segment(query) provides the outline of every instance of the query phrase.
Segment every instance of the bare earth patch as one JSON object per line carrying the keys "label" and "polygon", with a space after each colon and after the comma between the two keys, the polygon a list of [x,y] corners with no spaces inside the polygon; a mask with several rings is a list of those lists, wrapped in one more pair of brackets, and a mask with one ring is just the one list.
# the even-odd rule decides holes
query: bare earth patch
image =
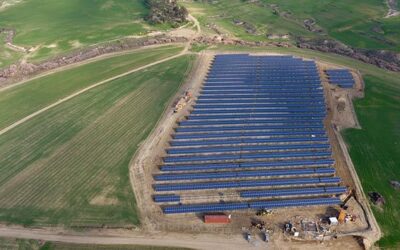
{"label": "bare earth patch", "polygon": [[111,196],[113,192],[113,188],[114,187],[110,186],[108,187],[107,187],[98,195],[93,198],[90,202],[91,205],[115,205],[119,203],[118,199],[114,197],[111,198],[107,196]]}
{"label": "bare earth patch", "polygon": [[0,0],[0,11],[1,11],[7,8],[8,7],[15,5],[23,1],[24,0]]}

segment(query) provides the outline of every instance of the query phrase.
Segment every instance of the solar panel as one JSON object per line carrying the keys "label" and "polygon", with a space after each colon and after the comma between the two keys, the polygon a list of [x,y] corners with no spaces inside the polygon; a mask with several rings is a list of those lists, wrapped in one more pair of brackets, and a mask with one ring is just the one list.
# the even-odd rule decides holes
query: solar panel
{"label": "solar panel", "polygon": [[[290,56],[251,56],[247,54],[216,55],[190,114],[177,124],[159,172],[154,175],[156,195],[152,198],[157,202],[181,202],[181,196],[188,192],[193,196],[200,190],[234,189],[240,194],[242,202],[187,204],[163,207],[164,213],[182,213],[207,212],[267,207],[272,208],[298,206],[340,204],[340,199],[326,197],[337,195],[346,191],[345,187],[339,187],[340,179],[335,176],[334,161],[324,125],[324,120],[327,114],[325,100],[318,69],[314,61],[308,61]],[[334,70],[326,72],[329,80],[343,87],[353,87],[354,81],[350,72]],[[290,197],[307,197],[313,195],[314,199],[286,199]],[[247,201],[242,199],[270,199],[271,200]],[[164,194],[173,191],[179,194]]]}

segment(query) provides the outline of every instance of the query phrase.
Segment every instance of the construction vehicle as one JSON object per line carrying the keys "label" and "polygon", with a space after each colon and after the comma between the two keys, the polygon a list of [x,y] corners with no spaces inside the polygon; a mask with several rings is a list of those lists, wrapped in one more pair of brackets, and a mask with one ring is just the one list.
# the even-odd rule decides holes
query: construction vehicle
{"label": "construction vehicle", "polygon": [[251,241],[252,237],[251,233],[249,232],[247,232],[246,235],[246,239],[249,243]]}
{"label": "construction vehicle", "polygon": [[266,209],[265,208],[258,210],[256,213],[257,216],[265,216],[272,215],[272,213],[273,213],[271,209]]}
{"label": "construction vehicle", "polygon": [[269,233],[266,229],[263,233],[263,239],[265,242],[269,242],[270,238],[270,234]]}
{"label": "construction vehicle", "polygon": [[176,113],[181,110],[189,103],[190,103],[190,102],[192,98],[192,94],[188,91],[186,91],[184,96],[180,98],[180,99],[177,103],[174,108],[174,113]]}

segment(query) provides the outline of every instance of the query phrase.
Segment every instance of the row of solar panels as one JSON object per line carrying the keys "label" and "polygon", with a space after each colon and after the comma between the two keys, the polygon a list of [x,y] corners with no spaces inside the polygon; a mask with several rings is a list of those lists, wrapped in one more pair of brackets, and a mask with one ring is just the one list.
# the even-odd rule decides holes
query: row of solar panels
{"label": "row of solar panels", "polygon": [[304,103],[301,102],[297,103],[280,103],[276,104],[268,103],[259,103],[231,104],[197,104],[193,106],[193,110],[221,110],[221,109],[225,110],[234,109],[238,110],[239,109],[267,109],[282,110],[286,110],[292,108],[299,108],[308,107],[312,108],[325,109],[325,107],[324,103],[318,103],[318,105],[314,105],[313,103]]}
{"label": "row of solar panels", "polygon": [[240,99],[254,99],[252,100],[261,99],[268,99],[266,98],[275,99],[279,99],[283,100],[286,99],[286,100],[294,98],[295,99],[301,99],[301,97],[305,97],[303,98],[306,99],[314,98],[319,101],[324,100],[321,96],[321,94],[305,93],[298,93],[296,96],[296,93],[261,93],[255,94],[251,93],[253,94],[244,94],[246,95],[238,94],[223,94],[217,95],[219,94],[205,95],[205,94],[199,97],[198,100],[206,100],[204,99],[211,100],[215,99],[220,100],[228,100],[232,101],[236,100],[240,101]]}
{"label": "row of solar panels", "polygon": [[257,113],[260,114],[264,113],[273,114],[280,114],[303,113],[312,113],[314,114],[319,113],[326,114],[326,111],[324,106],[320,107],[322,106],[312,107],[305,106],[303,107],[280,108],[272,108],[264,109],[266,108],[250,109],[216,109],[196,110],[196,109],[191,112],[191,116],[196,116],[219,114],[223,115],[226,114],[253,114]]}
{"label": "row of solar panels", "polygon": [[228,126],[210,127],[206,126],[200,127],[179,127],[174,130],[178,133],[196,133],[215,132],[219,132],[234,131],[238,130],[242,131],[259,130],[286,130],[290,129],[294,130],[305,129],[324,129],[323,123],[321,122],[310,124],[292,124],[266,125],[248,125],[250,124],[244,125]]}
{"label": "row of solar panels", "polygon": [[175,155],[196,154],[213,153],[218,154],[216,153],[235,152],[246,152],[251,151],[255,152],[262,151],[284,151],[308,149],[329,149],[331,145],[327,143],[321,144],[317,144],[309,143],[307,144],[280,144],[268,145],[246,146],[233,146],[227,147],[222,146],[218,147],[188,148],[179,148],[167,149],[167,153],[170,155]]}
{"label": "row of solar panels", "polygon": [[226,76],[230,77],[245,76],[268,77],[276,77],[280,78],[291,77],[316,76],[318,76],[319,73],[316,68],[292,68],[288,68],[283,70],[274,68],[267,68],[251,70],[247,69],[233,69],[231,68],[223,70],[211,70],[207,73],[207,77],[214,76]]}
{"label": "row of solar panels", "polygon": [[276,189],[262,190],[242,191],[240,192],[240,196],[244,198],[254,198],[267,197],[290,196],[295,196],[316,195],[320,195],[327,194],[332,195],[345,193],[347,189],[344,187],[332,186],[328,186],[326,187],[305,188],[289,189]]}
{"label": "row of solar panels", "polygon": [[236,163],[212,164],[197,164],[175,165],[164,165],[160,167],[160,171],[171,171],[169,172],[178,171],[197,171],[216,170],[239,169],[255,169],[259,168],[272,169],[286,169],[304,167],[331,167],[334,163],[334,159],[315,159],[313,160],[292,160],[278,161],[258,162]]}
{"label": "row of solar panels", "polygon": [[301,91],[302,94],[318,95],[322,95],[323,93],[322,89],[302,89],[298,90],[294,89],[273,89],[269,90],[261,89],[248,89],[243,91],[229,90],[216,91],[212,90],[204,90],[200,93],[204,96],[220,96],[225,95],[223,96],[230,95],[253,95],[257,94],[264,95],[266,94],[270,96],[271,95],[283,95],[281,94],[287,95],[290,93],[298,93]]}
{"label": "row of solar panels", "polygon": [[[348,190],[344,187],[329,186],[327,187],[304,188],[290,189],[275,189],[259,190],[241,191],[239,195],[243,198],[267,198],[291,196],[292,197],[301,197],[313,195],[320,195],[318,196],[327,195],[336,195],[344,193]],[[165,195],[154,195],[153,197],[154,201],[159,203],[172,202],[180,202],[181,198],[179,195],[173,194],[169,194]]]}
{"label": "row of solar panels", "polygon": [[228,120],[206,121],[191,121],[187,120],[179,122],[179,127],[185,127],[208,126],[212,126],[233,125],[241,126],[248,125],[254,125],[258,124],[265,125],[295,125],[306,124],[304,125],[311,124],[320,124],[323,122],[320,120],[311,120],[308,118],[298,118],[291,120],[286,117],[280,119],[275,119],[267,118],[263,119],[255,118],[256,119],[250,118],[239,120]]}
{"label": "row of solar panels", "polygon": [[327,142],[328,140],[327,135],[317,136],[304,135],[302,136],[268,137],[266,138],[236,137],[221,139],[198,140],[194,141],[190,140],[173,140],[169,142],[172,147],[198,147],[196,148],[204,147],[208,147],[214,145],[222,146],[225,145],[260,144],[273,144],[279,143],[279,144],[283,143],[287,144],[292,143],[302,143],[307,142],[314,143]]}
{"label": "row of solar panels", "polygon": [[212,68],[215,69],[223,68],[227,68],[231,66],[231,68],[241,68],[245,67],[260,68],[265,68],[269,67],[282,68],[283,66],[288,67],[311,67],[315,66],[315,63],[310,61],[303,61],[299,60],[295,61],[280,61],[282,62],[276,61],[272,63],[270,62],[272,61],[267,61],[247,60],[249,61],[240,60],[234,61],[236,60],[230,60],[229,62],[229,66],[227,65],[226,61],[214,61],[212,64]]}
{"label": "row of solar panels", "polygon": [[269,208],[267,209],[286,207],[308,206],[327,205],[337,205],[341,203],[340,199],[336,198],[320,198],[316,199],[289,200],[273,201],[255,202],[235,203],[205,204],[199,205],[195,204],[187,205],[167,206],[162,209],[165,214],[190,213],[200,213],[209,212],[228,211],[237,210],[252,209]]}
{"label": "row of solar panels", "polygon": [[294,88],[296,88],[300,90],[305,90],[305,91],[322,89],[322,87],[318,84],[312,84],[305,86],[300,86],[296,84],[292,84],[285,85],[283,86],[278,84],[270,85],[255,85],[251,86],[241,85],[236,85],[228,84],[226,85],[220,85],[216,86],[212,85],[205,86],[201,92],[206,91],[210,92],[213,91],[232,91],[251,90],[264,91],[285,90],[290,90]]}
{"label": "row of solar panels", "polygon": [[313,131],[274,131],[252,132],[232,132],[220,134],[176,134],[173,136],[174,140],[195,140],[193,139],[200,140],[209,139],[216,138],[214,139],[221,138],[231,138],[258,137],[274,137],[304,135],[308,135],[311,137],[319,135],[323,136],[327,133],[323,130],[315,130]]}
{"label": "row of solar panels", "polygon": [[222,114],[218,115],[214,115],[194,116],[190,115],[186,118],[190,121],[207,120],[223,120],[230,119],[228,120],[235,119],[254,119],[258,118],[263,119],[277,120],[288,119],[316,119],[321,120],[325,117],[325,113],[316,114],[310,113],[300,113],[278,114],[273,114],[267,113],[269,114],[244,114],[228,115]]}
{"label": "row of solar panels", "polygon": [[225,181],[221,182],[202,182],[182,183],[154,184],[153,187],[156,192],[168,191],[196,190],[217,189],[245,188],[252,187],[265,187],[288,186],[311,185],[331,185],[340,183],[340,178],[336,177],[322,177],[318,178],[303,178],[281,179],[250,180]]}
{"label": "row of solar panels", "polygon": [[268,86],[272,85],[276,85],[280,83],[285,85],[281,87],[283,87],[287,85],[300,86],[305,86],[314,85],[319,82],[318,81],[317,79],[311,79],[303,80],[295,79],[277,80],[279,79],[264,81],[260,81],[262,80],[255,78],[257,79],[226,79],[212,80],[208,80],[204,83],[206,87],[207,86],[217,86],[219,85],[224,86],[228,85],[232,86],[239,85],[248,85],[250,84],[255,85]]}
{"label": "row of solar panels", "polygon": [[269,136],[290,135],[295,133],[303,135],[303,132],[309,132],[308,134],[314,135],[315,134],[324,134],[323,127],[320,128],[298,128],[294,129],[292,128],[286,129],[282,128],[272,129],[259,129],[251,130],[243,129],[229,130],[225,130],[221,129],[217,131],[211,131],[189,132],[178,132],[172,137],[175,139],[187,139],[210,138],[215,138],[241,136]]}
{"label": "row of solar panels", "polygon": [[[300,77],[269,77],[245,76],[241,77],[229,76],[223,77],[225,76],[221,76],[217,77],[209,77],[205,83],[206,85],[211,84],[232,82],[249,81],[254,83],[265,82],[265,84],[269,84],[276,83],[280,81],[283,81],[288,83],[293,82],[291,83],[296,83],[300,85],[306,85],[310,83],[315,83],[316,80],[318,80],[318,76]],[[249,84],[250,87],[253,84]],[[301,82],[302,84],[299,83]]]}
{"label": "row of solar panels", "polygon": [[228,97],[221,96],[218,98],[207,96],[209,97],[200,96],[197,98],[196,105],[213,105],[211,104],[217,105],[224,104],[228,105],[235,104],[283,104],[281,105],[288,104],[292,104],[296,103],[297,104],[304,105],[311,102],[311,105],[319,105],[325,103],[325,99],[321,96],[302,96],[304,95],[294,96],[292,95],[288,97],[286,96],[268,96],[252,95],[254,96],[249,96],[238,98],[237,96],[233,97],[227,96]]}
{"label": "row of solar panels", "polygon": [[182,156],[178,157],[174,156],[167,156],[163,159],[166,164],[182,163],[195,162],[206,162],[229,161],[240,161],[262,159],[276,159],[299,158],[325,158],[331,156],[331,152],[325,148],[317,149],[299,151],[292,151],[268,153],[249,153],[231,154],[211,155],[189,156]]}
{"label": "row of solar panels", "polygon": [[312,176],[319,175],[317,176],[332,175],[335,173],[335,169],[331,168],[309,168],[307,169],[300,169],[278,170],[264,170],[252,171],[218,172],[212,172],[190,173],[164,174],[155,175],[154,178],[157,181],[164,181],[187,180],[213,179],[223,179],[238,178],[261,177],[272,177],[295,176]]}

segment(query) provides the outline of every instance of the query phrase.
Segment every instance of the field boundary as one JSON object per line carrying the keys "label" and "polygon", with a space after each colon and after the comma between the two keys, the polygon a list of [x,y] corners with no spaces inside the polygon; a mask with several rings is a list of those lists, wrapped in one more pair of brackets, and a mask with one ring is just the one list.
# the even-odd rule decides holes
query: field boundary
{"label": "field boundary", "polygon": [[22,85],[30,81],[50,75],[56,73],[64,71],[69,69],[73,69],[84,65],[103,60],[108,59],[127,54],[131,54],[145,50],[154,48],[171,47],[169,46],[179,45],[183,47],[184,43],[171,43],[167,44],[162,44],[150,45],[137,48],[130,49],[122,51],[108,53],[104,54],[82,61],[69,64],[47,71],[38,74],[30,78],[23,80],[19,82],[8,84],[9,85],[0,86],[0,92]]}
{"label": "field boundary", "polygon": [[118,75],[104,80],[91,85],[81,90],[61,99],[56,102],[41,109],[23,118],[16,122],[1,130],[0,131],[0,136],[21,124],[31,119],[52,108],[73,98],[85,92],[94,88],[102,85],[109,82],[144,69],[173,59],[181,56],[185,54],[187,52],[184,50],[178,54],[151,63],[134,69]]}

